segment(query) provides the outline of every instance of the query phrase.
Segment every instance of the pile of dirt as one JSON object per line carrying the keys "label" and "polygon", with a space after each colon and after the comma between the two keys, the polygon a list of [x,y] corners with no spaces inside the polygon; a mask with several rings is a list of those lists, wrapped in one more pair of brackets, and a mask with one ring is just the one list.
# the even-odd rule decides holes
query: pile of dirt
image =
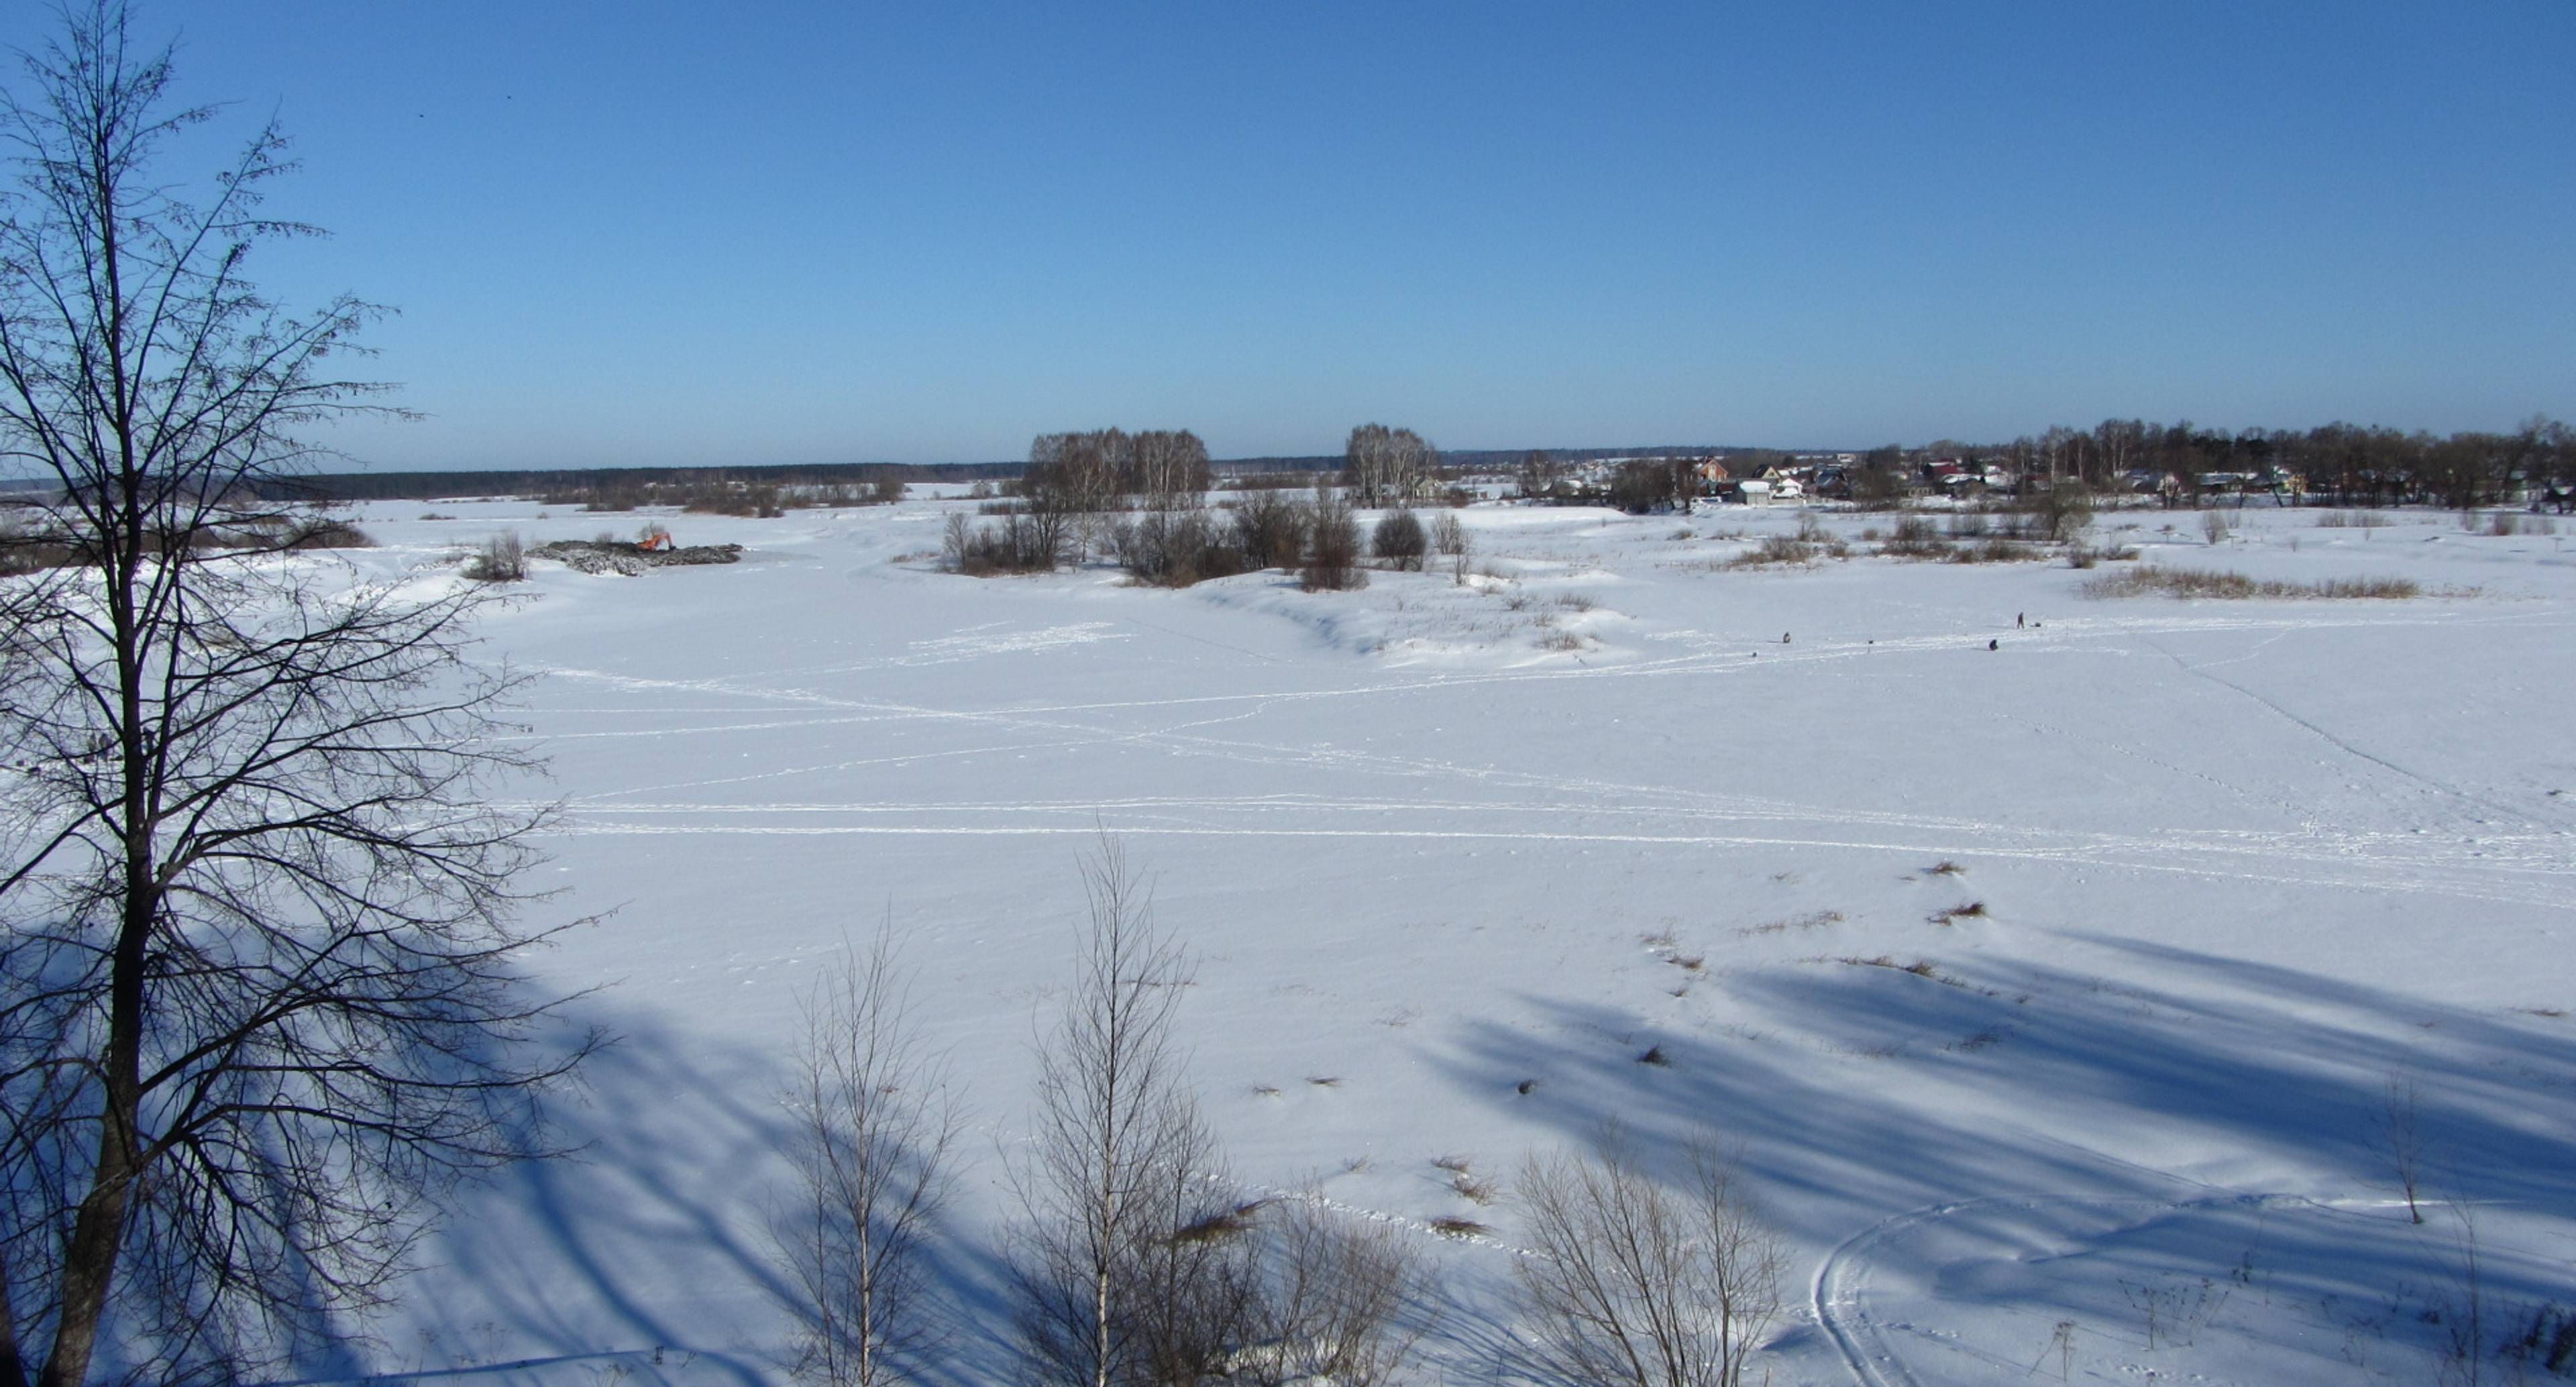
{"label": "pile of dirt", "polygon": [[740,559],[742,545],[730,544],[646,550],[630,543],[569,540],[557,540],[527,550],[529,557],[556,560],[581,573],[639,576],[651,568],[735,563]]}

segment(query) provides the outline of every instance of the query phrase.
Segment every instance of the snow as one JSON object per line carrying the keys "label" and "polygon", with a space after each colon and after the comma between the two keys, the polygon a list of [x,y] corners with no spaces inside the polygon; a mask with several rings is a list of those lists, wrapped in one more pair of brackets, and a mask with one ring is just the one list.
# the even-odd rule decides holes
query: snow
{"label": "snow", "polygon": [[[1454,1193],[1444,1156],[1508,1185],[1517,1161],[1620,1120],[1659,1161],[1704,1125],[1726,1135],[1795,1253],[1791,1316],[1764,1362],[1778,1384],[2164,1379],[2270,1384],[2427,1380],[2462,1309],[2470,1247],[2489,1334],[2567,1288],[2576,1128],[2576,803],[2564,699],[2576,669],[2576,561],[2557,534],[2472,535],[2451,515],[2399,511],[2386,529],[2318,528],[2315,512],[2247,509],[2213,546],[2192,513],[2107,512],[2096,531],[2157,561],[2284,578],[2413,577],[2430,595],[2406,601],[2088,600],[2064,561],[1963,566],[1873,558],[1857,534],[1892,517],[1814,512],[1856,555],[1801,568],[1725,566],[1802,513],[1783,506],[1680,517],[1474,506],[1472,572],[1374,573],[1363,592],[1309,595],[1275,572],[1161,592],[1101,570],[981,581],[934,571],[945,498],[768,520],[661,516],[684,544],[743,543],[743,563],[619,579],[538,564],[523,601],[485,622],[483,656],[539,673],[522,714],[566,808],[534,923],[598,916],[535,961],[541,980],[624,1037],[562,1114],[584,1157],[523,1168],[470,1198],[370,1346],[316,1371],[508,1383],[783,1382],[786,1323],[763,1229],[785,1191],[778,1086],[815,967],[891,919],[971,1108],[945,1288],[966,1323],[947,1380],[999,1379],[1000,1152],[1023,1132],[1034,1038],[1059,996],[1081,916],[1077,861],[1110,832],[1154,878],[1159,916],[1198,957],[1181,1020],[1198,1092],[1247,1183],[1297,1188],[1419,1232],[1457,1302],[1428,1345],[1433,1380],[1482,1381],[1506,1351],[1513,1210]],[[640,522],[500,501],[372,506],[361,566],[397,572],[516,527],[532,544]],[[2427,1146],[2425,1224],[2409,1222],[2384,1137],[2392,1095],[2411,1089]],[[1492,1225],[1486,1239],[1437,1238],[1442,1215]]]}

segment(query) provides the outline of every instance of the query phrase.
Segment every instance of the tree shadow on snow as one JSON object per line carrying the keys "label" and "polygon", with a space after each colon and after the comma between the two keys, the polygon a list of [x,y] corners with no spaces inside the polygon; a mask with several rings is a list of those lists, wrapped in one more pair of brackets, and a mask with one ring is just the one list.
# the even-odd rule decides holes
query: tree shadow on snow
{"label": "tree shadow on snow", "polygon": [[[1615,1120],[1648,1162],[1678,1173],[1688,1141],[1707,1130],[1740,1147],[1744,1168],[1775,1221],[1804,1245],[1830,1247],[1897,1214],[1958,1201],[2029,1195],[2033,1211],[2064,1201],[2135,1202],[2145,1220],[2157,1206],[2212,1204],[2273,1191],[2233,1190],[2152,1169],[2158,1153],[2189,1153],[2200,1170],[2285,1170],[2303,1197],[2391,1203],[2400,1196],[2388,1135],[2395,1093],[2420,1136],[2426,1229],[2409,1237],[2404,1208],[2255,1222],[2275,1264],[2296,1268],[2302,1294],[2360,1305],[2436,1278],[2456,1239],[2443,1199],[2561,1211],[2576,1206],[2576,1037],[2490,1013],[2437,1006],[2371,986],[2127,939],[2089,941],[2138,960],[2137,982],[1975,954],[1922,973],[1828,959],[1752,968],[1714,980],[1755,1019],[1721,1030],[1659,1024],[1618,1006],[1528,996],[1519,1022],[1475,1022],[1443,1063],[1462,1089],[1490,1094],[1575,1145]],[[2564,1300],[2554,1269],[2504,1254],[2489,1270],[2498,1296]],[[2396,1236],[2348,1236],[2375,1222]],[[1515,1082],[1535,1074],[1543,1082],[1521,1097]]]}
{"label": "tree shadow on snow", "polygon": [[[422,1246],[420,1268],[377,1333],[374,1381],[460,1382],[484,1387],[576,1383],[735,1383],[755,1387],[789,1377],[798,1291],[779,1263],[771,1231],[795,1188],[793,1116],[781,1104],[786,1059],[631,1018],[612,1024],[620,1040],[584,1065],[582,1085],[552,1104],[557,1140],[578,1149],[568,1158],[522,1162],[465,1196],[456,1215]],[[946,1330],[942,1351],[915,1369],[914,1379],[940,1387],[995,1381],[1005,1375],[1003,1268],[977,1231],[949,1224],[930,1237],[929,1297]],[[351,1380],[357,1373],[346,1352],[307,1368],[306,1382]]]}

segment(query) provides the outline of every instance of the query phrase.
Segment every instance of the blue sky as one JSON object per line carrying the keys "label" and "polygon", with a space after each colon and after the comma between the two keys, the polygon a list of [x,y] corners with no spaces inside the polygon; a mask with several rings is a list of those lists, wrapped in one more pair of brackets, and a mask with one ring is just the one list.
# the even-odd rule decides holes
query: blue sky
{"label": "blue sky", "polygon": [[[184,93],[228,102],[236,134],[273,110],[306,165],[271,204],[335,235],[265,251],[263,283],[293,299],[346,290],[397,307],[372,366],[426,422],[342,429],[339,442],[378,465],[398,467],[974,460],[1021,456],[1035,431],[1106,425],[1196,428],[1219,456],[1330,452],[1364,419],[1408,425],[1453,448],[1716,442],[1831,445],[1994,437],[2132,414],[2234,427],[2350,420],[2447,431],[2576,414],[2576,4],[2509,4],[1263,4],[321,3],[317,0],[162,0],[139,11],[146,32],[179,34]],[[0,41],[24,47],[48,28],[39,5],[0,9]]]}

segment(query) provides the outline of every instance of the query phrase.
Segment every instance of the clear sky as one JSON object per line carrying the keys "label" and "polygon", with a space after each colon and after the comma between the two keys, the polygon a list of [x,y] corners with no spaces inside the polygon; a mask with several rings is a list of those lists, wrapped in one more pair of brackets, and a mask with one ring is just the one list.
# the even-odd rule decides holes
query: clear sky
{"label": "clear sky", "polygon": [[[1351,424],[1383,419],[1457,448],[1710,442],[1853,446],[2015,434],[2133,414],[2231,427],[2353,421],[2446,431],[2576,413],[2576,2],[2521,3],[1461,4],[1208,0],[1185,4],[143,0],[144,31],[178,35],[185,95],[228,102],[235,134],[274,111],[306,165],[270,205],[335,234],[264,251],[263,283],[295,300],[347,289],[401,311],[370,338],[421,424],[344,429],[346,447],[396,467],[980,460],[1021,456],[1035,431],[1108,425],[1196,428],[1218,456],[1335,452]],[[8,0],[0,41],[24,48],[50,27],[43,5]]]}

